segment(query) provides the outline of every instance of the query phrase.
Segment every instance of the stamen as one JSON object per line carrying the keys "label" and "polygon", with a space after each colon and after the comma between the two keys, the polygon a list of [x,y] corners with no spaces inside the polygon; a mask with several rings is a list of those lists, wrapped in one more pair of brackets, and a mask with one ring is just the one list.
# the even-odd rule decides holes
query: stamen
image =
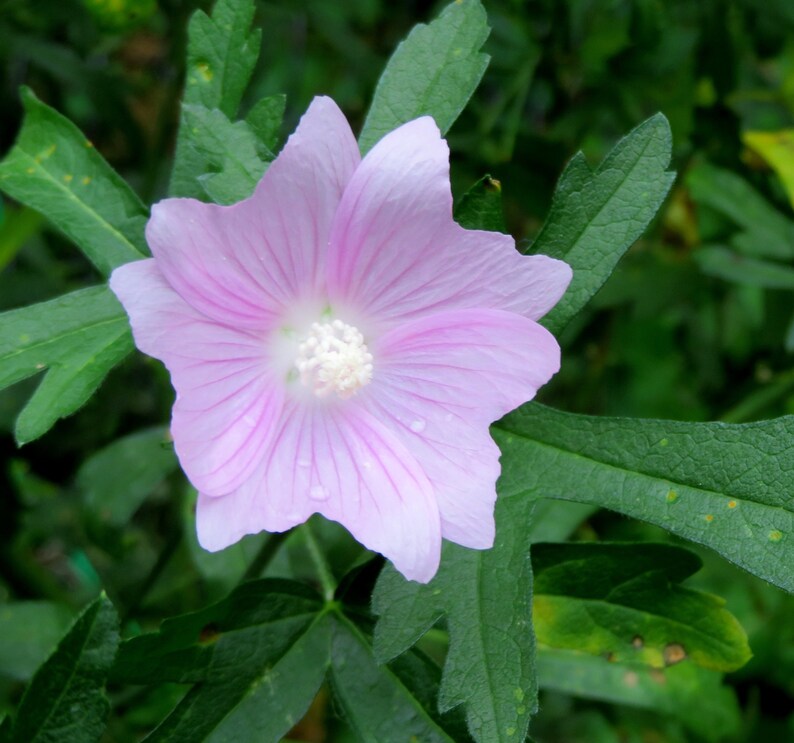
{"label": "stamen", "polygon": [[313,323],[307,336],[299,345],[295,366],[299,373],[301,382],[319,397],[324,397],[333,391],[342,399],[349,398],[371,381],[373,368],[372,357],[368,350],[361,332],[355,327],[337,319],[331,322]]}

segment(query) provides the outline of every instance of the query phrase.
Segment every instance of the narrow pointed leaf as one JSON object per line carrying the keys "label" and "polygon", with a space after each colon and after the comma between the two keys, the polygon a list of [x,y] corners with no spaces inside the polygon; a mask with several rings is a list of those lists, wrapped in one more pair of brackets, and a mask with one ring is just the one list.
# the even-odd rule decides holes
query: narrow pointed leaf
{"label": "narrow pointed leaf", "polygon": [[566,293],[557,305],[541,322],[555,334],[563,329],[601,287],[625,252],[638,238],[656,213],[672,185],[675,175],[667,170],[670,162],[672,141],[669,124],[663,115],[657,113],[622,139],[598,167],[592,171],[580,153],[571,161],[561,177],[555,192],[551,209],[543,228],[532,246],[532,252],[545,254],[565,260],[573,269],[573,279]]}
{"label": "narrow pointed leaf", "polygon": [[532,403],[513,412],[491,429],[503,453],[501,492],[513,496],[570,500],[602,506],[656,524],[680,536],[712,548],[733,563],[786,590],[794,593],[794,482],[789,474],[794,470],[794,416],[748,424],[702,423],[592,417],[560,412]]}
{"label": "narrow pointed leaf", "polygon": [[408,739],[432,743],[453,743],[454,739],[448,734],[414,695],[401,677],[386,665],[377,666],[370,643],[360,629],[344,616],[336,614],[334,627],[331,677],[336,698],[345,718],[361,740],[382,743],[402,743]]}
{"label": "narrow pointed leaf", "polygon": [[104,691],[104,685],[118,646],[119,632],[117,615],[109,600],[103,595],[90,605],[77,620],[55,651],[35,675],[21,702],[10,737],[11,743],[87,743],[98,740],[104,729],[109,707]]}
{"label": "narrow pointed leaf", "polygon": [[479,51],[490,33],[485,11],[479,0],[458,0],[446,7],[437,19],[427,25],[418,24],[396,49],[380,78],[359,141],[362,152],[366,152],[387,133],[406,122],[424,115],[432,115],[444,135],[463,109],[479,83],[488,64],[489,57]]}
{"label": "narrow pointed leaf", "polygon": [[537,690],[534,669],[535,646],[531,623],[532,578],[529,551],[531,536],[528,526],[533,503],[529,498],[498,498],[496,508],[496,540],[493,548],[485,551],[470,550],[445,542],[439,572],[427,586],[407,581],[389,565],[382,572],[373,595],[373,609],[380,616],[375,633],[375,653],[381,661],[389,660],[413,645],[441,616],[445,616],[450,635],[450,647],[444,669],[440,697],[440,708],[445,711],[463,703],[469,728],[475,740],[493,742],[524,740],[530,718],[537,706]]}
{"label": "narrow pointed leaf", "polygon": [[91,143],[70,121],[43,103],[26,87],[21,92],[26,117],[16,143],[0,164],[0,189],[14,199],[42,213],[77,245],[102,274],[107,275],[117,266],[140,258],[148,253],[143,232],[147,216],[147,209],[126,183],[96,151]]}
{"label": "narrow pointed leaf", "polygon": [[751,655],[746,634],[736,618],[727,611],[722,598],[681,586],[680,582],[698,570],[702,564],[697,556],[685,549],[665,544],[558,543],[533,546],[533,570],[535,577],[533,620],[538,642],[548,646],[582,651],[620,661],[646,664],[660,668],[686,659],[705,668],[720,671],[736,670],[746,663]]}
{"label": "narrow pointed leaf", "polygon": [[20,445],[41,436],[60,418],[72,413],[88,399],[111,368],[121,361],[132,349],[132,341],[126,316],[121,306],[105,285],[77,291],[50,301],[0,314],[0,388],[44,371],[44,378],[18,418],[16,425],[16,437]]}

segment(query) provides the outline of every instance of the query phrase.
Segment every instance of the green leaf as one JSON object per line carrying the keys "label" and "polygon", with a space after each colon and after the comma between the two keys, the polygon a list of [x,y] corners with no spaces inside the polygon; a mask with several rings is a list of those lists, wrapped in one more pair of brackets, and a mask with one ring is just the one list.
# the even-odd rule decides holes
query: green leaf
{"label": "green leaf", "polygon": [[531,626],[532,575],[529,557],[530,533],[528,529],[533,502],[527,498],[500,498],[496,506],[496,540],[493,549],[483,551],[469,550],[450,543],[444,543],[441,565],[435,578],[426,585],[407,581],[389,565],[382,572],[373,595],[373,609],[380,617],[375,630],[375,653],[379,660],[386,661],[405,651],[445,614],[451,644],[442,679],[439,705],[442,712],[464,703],[469,728],[475,740],[492,742],[524,740],[530,718],[537,706],[537,690],[534,672],[534,638]]}
{"label": "green leaf", "polygon": [[735,247],[750,256],[786,259],[794,258],[794,223],[785,217],[748,183],[738,175],[728,170],[716,167],[706,162],[700,162],[687,173],[686,182],[692,197],[697,203],[710,207],[746,230],[734,240]]}
{"label": "green leaf", "polygon": [[[388,666],[377,666],[369,641],[359,628],[341,613],[337,613],[334,618],[331,677],[336,698],[345,718],[361,740],[376,743],[402,743],[414,740],[429,743],[454,743],[454,741],[413,694],[406,684],[406,680]],[[414,665],[411,670],[421,670]]]}
{"label": "green leaf", "polygon": [[663,202],[675,178],[675,174],[667,170],[670,162],[672,141],[669,124],[663,115],[656,114],[635,129],[619,142],[599,166],[592,172],[581,153],[575,156],[564,171],[556,188],[549,214],[543,228],[532,246],[532,252],[546,254],[566,261],[573,268],[573,279],[564,297],[541,322],[554,333],[561,331],[601,287],[612,272],[620,258],[642,233]]}
{"label": "green leaf", "polygon": [[300,584],[283,580],[267,579],[242,584],[223,600],[201,611],[166,620],[158,633],[142,636],[123,643],[113,671],[114,680],[137,684],[171,682],[197,684],[158,728],[148,737],[146,741],[197,741],[278,740],[299,720],[314,697],[325,675],[330,649],[330,629],[321,612],[324,605],[316,593]]}
{"label": "green leaf", "polygon": [[468,229],[486,230],[500,232],[506,232],[502,204],[501,183],[487,174],[471,187],[456,206],[454,212],[454,218],[462,226]]}
{"label": "green leaf", "polygon": [[717,742],[738,733],[741,721],[739,706],[733,689],[723,685],[721,675],[700,668],[690,663],[684,663],[662,670],[611,662],[605,659],[570,651],[540,648],[538,652],[538,675],[541,688],[553,690],[580,697],[653,710],[663,715],[678,719],[693,732],[707,741]]}
{"label": "green leaf", "polygon": [[21,702],[14,724],[10,739],[14,743],[87,743],[98,740],[104,729],[109,707],[103,688],[118,646],[118,618],[110,601],[103,594],[86,609],[60,643],[54,653],[36,673]]}
{"label": "green leaf", "polygon": [[126,524],[146,498],[165,477],[178,467],[172,444],[168,442],[168,430],[164,427],[157,427],[135,433],[117,440],[86,460],[77,472],[76,484],[81,493],[85,506],[102,521],[117,526]]}
{"label": "green leaf", "polygon": [[794,593],[794,501],[790,473],[794,468],[794,416],[747,424],[699,423],[583,416],[561,412],[533,403],[512,412],[491,429],[503,453],[500,492],[503,497],[557,498],[602,506],[660,526],[680,536],[712,548],[737,565],[786,590]]}
{"label": "green leaf", "polygon": [[80,290],[46,302],[0,314],[0,389],[45,370],[44,378],[17,420],[15,433],[18,443],[23,444],[41,436],[60,418],[72,413],[88,399],[111,368],[124,358],[133,347],[127,319],[122,307],[106,286]]}
{"label": "green leaf", "polygon": [[[183,125],[189,131],[189,144],[205,159],[207,172],[199,176],[198,180],[206,192],[215,203],[224,204],[234,203],[250,196],[266,168],[266,162],[259,157],[260,146],[254,133],[245,121],[232,122],[219,110],[210,110],[198,105],[183,105]],[[274,156],[270,152],[267,160],[272,160]]]}
{"label": "green leaf", "polygon": [[774,169],[780,179],[793,208],[794,206],[794,129],[784,129],[777,131],[745,131],[742,136],[743,141]]}
{"label": "green leaf", "polygon": [[479,51],[490,33],[485,11],[478,0],[457,0],[445,8],[437,19],[427,25],[419,23],[396,49],[380,78],[358,143],[364,154],[382,137],[405,122],[424,115],[432,115],[442,133],[446,133],[464,108],[482,78],[490,58]]}
{"label": "green leaf", "polygon": [[724,246],[711,245],[699,248],[694,254],[694,258],[704,273],[738,284],[774,289],[794,290],[794,268],[778,263],[743,256]]}
{"label": "green leaf", "polygon": [[0,189],[16,200],[44,214],[48,220],[73,240],[104,276],[116,267],[148,254],[143,232],[147,216],[147,209],[126,183],[95,150],[92,145],[72,123],[42,102],[26,87],[21,92],[26,115],[16,143],[0,164]]}
{"label": "green leaf", "polygon": [[21,601],[0,604],[0,673],[16,680],[27,681],[52,652],[60,639],[72,623],[73,613],[67,606],[47,601]]}
{"label": "green leaf", "polygon": [[214,5],[211,17],[199,9],[191,17],[188,28],[187,75],[183,101],[187,104],[199,104],[209,109],[219,109],[230,119],[235,116],[259,56],[261,41],[261,29],[250,30],[256,8],[253,0],[218,0]]}
{"label": "green leaf", "polygon": [[[282,94],[277,94],[260,99],[249,111],[244,120],[256,137],[261,147],[265,148],[264,152],[260,151],[260,155],[263,159],[272,159],[272,153],[276,151],[279,141],[280,131],[286,107],[286,96]],[[266,156],[270,153],[270,158]]]}
{"label": "green leaf", "polygon": [[[229,122],[236,117],[242,97],[258,58],[261,40],[261,30],[251,30],[255,9],[253,0],[218,0],[210,17],[198,9],[191,18],[188,29],[187,74],[182,107],[197,105],[210,111],[218,109]],[[197,178],[213,169],[211,163],[193,141],[192,127],[183,112],[178,135],[175,160],[169,190],[172,196],[205,198],[205,190]]]}
{"label": "green leaf", "polygon": [[570,543],[566,544],[538,544],[533,547],[533,569],[535,577],[533,620],[538,642],[552,647],[584,651],[594,655],[607,655],[610,659],[664,667],[688,658],[697,665],[716,671],[733,671],[745,664],[751,656],[746,634],[737,620],[724,607],[724,599],[678,585],[701,567],[701,560],[688,550],[665,544]]}

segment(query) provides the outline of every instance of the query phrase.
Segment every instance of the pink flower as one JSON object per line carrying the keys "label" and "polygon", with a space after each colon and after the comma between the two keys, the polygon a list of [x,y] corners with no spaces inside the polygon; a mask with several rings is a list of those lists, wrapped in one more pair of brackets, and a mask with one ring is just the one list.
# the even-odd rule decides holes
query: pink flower
{"label": "pink flower", "polygon": [[154,206],[146,232],[154,258],[128,264],[113,272],[111,286],[129,314],[137,347],[167,364],[177,394],[171,428],[179,461],[199,493],[197,523],[199,542],[209,550],[220,550],[250,533],[287,530],[317,512],[344,525],[362,544],[387,556],[408,579],[428,582],[437,571],[442,537],[478,550],[492,546],[499,451],[489,435],[489,424],[531,397],[559,369],[559,344],[536,321],[557,302],[571,279],[569,266],[545,256],[520,256],[509,235],[461,229],[452,219],[448,148],[430,116],[411,121],[384,137],[362,161],[349,124],[331,99],[317,97],[249,200],[221,207],[188,199],[168,199]]}

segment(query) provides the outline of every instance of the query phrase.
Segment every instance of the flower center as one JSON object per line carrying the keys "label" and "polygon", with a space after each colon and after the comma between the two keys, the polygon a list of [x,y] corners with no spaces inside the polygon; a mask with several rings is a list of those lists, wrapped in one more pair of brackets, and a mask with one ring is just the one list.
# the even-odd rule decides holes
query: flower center
{"label": "flower center", "polygon": [[355,326],[349,325],[337,319],[331,322],[313,323],[308,334],[298,347],[298,355],[295,362],[302,384],[310,389],[317,397],[323,397],[334,391],[342,399],[349,398],[371,381],[373,368],[372,362],[373,358],[366,346],[363,335]]}

